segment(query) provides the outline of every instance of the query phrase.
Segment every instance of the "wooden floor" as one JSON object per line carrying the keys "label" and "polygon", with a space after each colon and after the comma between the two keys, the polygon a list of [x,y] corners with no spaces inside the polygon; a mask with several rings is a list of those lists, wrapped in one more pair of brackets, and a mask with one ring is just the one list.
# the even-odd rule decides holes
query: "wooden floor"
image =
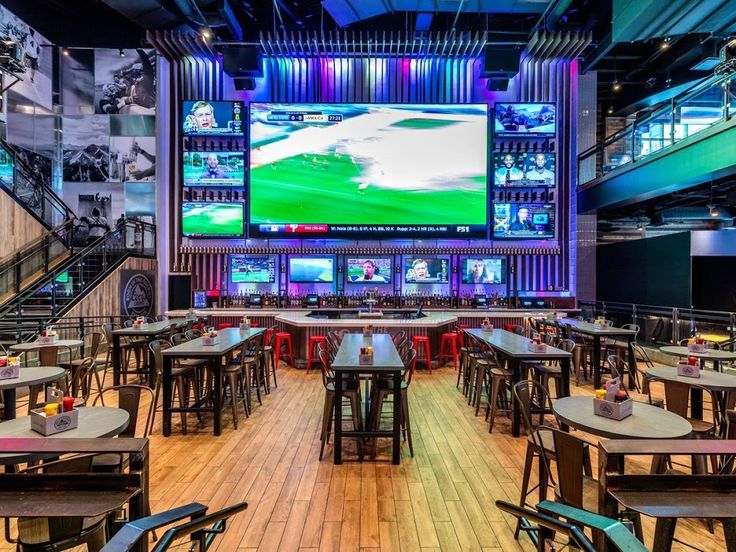
{"label": "wooden floor", "polygon": [[[450,366],[432,373],[418,372],[411,385],[410,402],[415,454],[412,460],[404,443],[401,466],[390,465],[388,442],[377,461],[353,462],[349,452],[342,466],[333,466],[330,445],[322,461],[318,460],[323,391],[320,375],[281,367],[278,371],[279,384],[247,420],[241,418],[238,429],[233,429],[230,416],[226,414],[224,434],[216,439],[211,432],[211,418],[205,427],[196,427],[196,418],[190,418],[188,435],[181,435],[176,417],[173,436],[162,438],[160,418],[151,437],[152,465],[152,511],[157,512],[197,500],[215,509],[241,501],[248,502],[248,509],[237,516],[215,548],[220,551],[273,550],[533,550],[527,537],[514,541],[512,519],[495,508],[495,499],[518,501],[526,439],[510,437],[510,422],[502,417],[490,435],[482,416],[476,417],[455,385],[455,374]],[[676,537],[703,550],[723,550],[723,534],[720,526],[712,536],[698,520],[679,524]],[[653,523],[645,523],[646,541],[651,546]],[[573,389],[573,393],[590,392],[590,385]],[[7,543],[1,543],[0,550],[12,550]],[[677,544],[675,550],[691,549]]]}

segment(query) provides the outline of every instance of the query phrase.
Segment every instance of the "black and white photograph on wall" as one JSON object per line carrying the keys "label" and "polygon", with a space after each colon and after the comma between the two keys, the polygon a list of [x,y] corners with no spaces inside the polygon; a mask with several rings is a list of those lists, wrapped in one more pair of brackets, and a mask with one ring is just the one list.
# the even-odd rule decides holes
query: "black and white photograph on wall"
{"label": "black and white photograph on wall", "polygon": [[110,141],[110,158],[109,181],[137,182],[153,182],[155,178],[155,137],[147,137],[111,136]]}
{"label": "black and white photograph on wall", "polygon": [[109,118],[101,115],[92,115],[79,117],[63,117],[63,180],[75,182],[103,182],[108,180],[110,159],[109,150]]}
{"label": "black and white photograph on wall", "polygon": [[56,145],[55,145],[57,121],[58,116],[51,111],[37,104],[29,104],[28,100],[16,92],[13,87],[3,95],[6,102],[7,132],[7,140],[13,144],[42,154],[48,157],[54,157]]}
{"label": "black and white photograph on wall", "polygon": [[90,49],[69,48],[66,55],[60,56],[61,64],[62,93],[61,101],[67,115],[83,112],[81,108],[86,108],[85,113],[94,105],[94,51]]}
{"label": "black and white photograph on wall", "polygon": [[155,51],[150,49],[95,49],[95,112],[99,114],[120,114],[151,115],[155,113],[156,84],[155,73]]}
{"label": "black and white photograph on wall", "polygon": [[25,71],[21,74],[23,79],[14,85],[13,90],[27,99],[48,109],[52,107],[52,59],[53,50],[48,40],[6,8],[0,5],[0,38],[13,41],[20,46],[22,54],[21,65]]}
{"label": "black and white photograph on wall", "polygon": [[53,163],[51,158],[46,156],[22,147],[16,146],[15,151],[15,155],[17,160],[27,166],[34,175],[46,185],[51,187],[52,183],[52,169]]}
{"label": "black and white photograph on wall", "polygon": [[113,183],[102,186],[98,183],[86,182],[64,182],[62,188],[62,200],[76,213],[78,220],[74,237],[74,246],[81,246],[87,245],[116,227],[118,223],[124,219],[124,188],[122,183]]}

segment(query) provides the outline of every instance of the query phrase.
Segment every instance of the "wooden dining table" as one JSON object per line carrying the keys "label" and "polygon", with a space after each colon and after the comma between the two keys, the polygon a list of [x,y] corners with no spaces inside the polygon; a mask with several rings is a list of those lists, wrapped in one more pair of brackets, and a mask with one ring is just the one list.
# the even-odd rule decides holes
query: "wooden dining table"
{"label": "wooden dining table", "polygon": [[[530,361],[537,362],[553,360],[560,361],[561,367],[561,378],[560,393],[563,398],[570,394],[570,364],[572,353],[545,344],[544,352],[533,352],[529,350],[530,339],[506,330],[496,329],[488,332],[481,329],[467,329],[470,334],[492,348],[507,360],[507,367],[511,373],[514,384],[522,380],[521,365],[522,361]],[[512,435],[516,437],[520,436],[520,412],[515,401],[512,401]]]}
{"label": "wooden dining table", "polygon": [[[163,361],[163,435],[168,437],[171,433],[171,419],[173,413],[189,413],[214,412],[214,436],[220,436],[222,431],[222,379],[223,359],[229,356],[233,351],[260,334],[265,332],[265,328],[252,328],[246,331],[242,331],[238,328],[227,328],[218,331],[218,342],[214,345],[204,345],[203,338],[197,338],[180,344],[162,351]],[[209,397],[204,397],[192,406],[184,407],[172,407],[172,370],[175,359],[198,359],[206,359],[214,381],[211,396],[211,406],[203,404]]]}
{"label": "wooden dining table", "polygon": [[[389,334],[375,334],[370,338],[365,338],[361,333],[351,333],[344,336],[331,367],[334,374],[335,406],[334,462],[337,466],[342,463],[342,440],[343,436],[363,438],[388,437],[392,438],[392,463],[396,465],[400,464],[401,420],[400,421],[401,385],[404,365],[393,341]],[[383,431],[379,430],[363,431],[354,430],[346,431],[342,429],[342,389],[343,377],[347,375],[359,376],[366,374],[390,375],[393,380],[393,422],[391,431]],[[360,349],[367,346],[373,347],[374,354],[372,363],[367,365],[359,362]]]}
{"label": "wooden dining table", "polygon": [[0,379],[0,390],[3,396],[4,420],[11,420],[16,418],[16,395],[19,388],[45,384],[63,379],[66,373],[65,369],[57,366],[42,366],[40,367],[24,367],[20,369],[20,374],[18,378],[4,379]]}

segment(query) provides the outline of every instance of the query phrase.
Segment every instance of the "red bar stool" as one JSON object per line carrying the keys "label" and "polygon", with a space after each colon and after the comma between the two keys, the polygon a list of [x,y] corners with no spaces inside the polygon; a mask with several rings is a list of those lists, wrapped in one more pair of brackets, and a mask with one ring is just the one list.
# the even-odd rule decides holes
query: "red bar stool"
{"label": "red bar stool", "polygon": [[[276,335],[274,349],[274,369],[278,368],[280,357],[282,356],[290,358],[292,367],[294,365],[294,361],[291,334],[288,332],[276,332]],[[286,345],[286,352],[282,354],[282,348]]]}
{"label": "red bar stool", "polygon": [[316,349],[318,352],[318,347],[320,343],[326,343],[326,336],[311,336],[309,340],[307,361],[306,372],[308,374],[311,369],[311,365],[313,361],[320,362],[321,364],[318,353],[314,353]]}
{"label": "red bar stool", "polygon": [[[442,366],[444,358],[452,358],[454,369],[457,370],[457,363],[458,351],[457,347],[458,335],[454,330],[450,332],[446,332],[441,335],[441,342],[438,360],[438,366]],[[449,350],[450,351],[446,352],[446,345]]]}
{"label": "red bar stool", "polygon": [[233,327],[233,323],[220,323],[219,325],[218,323],[217,329],[218,331],[226,328],[231,328]]}
{"label": "red bar stool", "polygon": [[257,322],[253,321],[251,323],[251,328],[259,328],[260,326],[261,325]]}
{"label": "red bar stool", "polygon": [[[425,362],[430,374],[432,373],[429,339],[427,336],[422,336],[416,335],[412,337],[412,342],[417,354],[412,365],[412,372],[416,371],[416,365],[418,361]],[[423,358],[420,358],[420,351],[424,351]]]}

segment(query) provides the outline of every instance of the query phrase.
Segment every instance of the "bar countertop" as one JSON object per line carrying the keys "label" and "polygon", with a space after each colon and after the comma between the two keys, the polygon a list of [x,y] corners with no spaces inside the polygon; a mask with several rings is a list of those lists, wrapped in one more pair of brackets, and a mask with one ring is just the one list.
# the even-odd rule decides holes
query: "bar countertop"
{"label": "bar countertop", "polygon": [[[479,309],[451,309],[425,308],[423,312],[428,317],[433,314],[446,317],[479,318],[530,317],[541,318],[553,313],[569,313],[580,312],[576,309],[503,309],[499,308]],[[304,316],[310,313],[331,312],[356,312],[362,309],[352,308],[330,308],[309,309],[243,308],[223,308],[195,309],[194,313],[198,316],[203,317],[209,316],[238,317],[248,316],[253,317],[259,316],[290,317],[298,315]],[[415,312],[416,308],[399,308],[385,307],[374,309],[389,312]],[[172,310],[165,313],[168,317],[184,317],[188,314],[186,310]],[[416,320],[405,320],[405,322],[418,322],[422,320],[427,321],[427,317]],[[356,320],[361,325],[371,318]],[[321,320],[318,318],[308,318],[307,320]],[[351,320],[342,319],[341,322],[348,322]]]}

